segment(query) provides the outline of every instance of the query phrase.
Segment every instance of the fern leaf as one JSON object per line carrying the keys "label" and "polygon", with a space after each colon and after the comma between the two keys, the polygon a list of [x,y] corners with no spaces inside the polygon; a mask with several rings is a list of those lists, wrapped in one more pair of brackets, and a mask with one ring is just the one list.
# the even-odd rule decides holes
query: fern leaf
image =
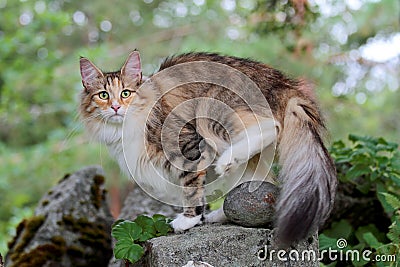
{"label": "fern leaf", "polygon": [[386,193],[381,192],[380,194],[382,194],[385,198],[386,202],[395,210],[400,209],[400,200],[396,196],[392,194]]}
{"label": "fern leaf", "polygon": [[387,237],[395,244],[400,244],[400,225],[397,224],[395,220],[389,228],[389,233],[388,231]]}

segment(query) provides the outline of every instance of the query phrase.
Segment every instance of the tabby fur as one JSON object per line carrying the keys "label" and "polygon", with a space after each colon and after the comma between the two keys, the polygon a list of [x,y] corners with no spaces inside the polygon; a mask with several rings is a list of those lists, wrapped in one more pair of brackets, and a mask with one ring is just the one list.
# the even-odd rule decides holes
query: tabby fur
{"label": "tabby fur", "polygon": [[[146,184],[166,190],[164,184],[159,180],[160,175],[168,180],[179,183],[182,187],[184,212],[171,223],[176,231],[183,231],[205,221],[213,222],[225,220],[222,209],[204,216],[206,176],[213,174],[228,179],[243,165],[242,179],[270,179],[268,167],[258,167],[273,157],[273,151],[276,146],[280,170],[277,182],[282,188],[276,208],[276,240],[286,246],[305,238],[320,227],[327,218],[332,208],[336,187],[336,173],[334,165],[323,143],[325,128],[320,112],[309,87],[301,81],[289,78],[277,70],[257,61],[209,53],[190,53],[169,57],[161,65],[159,71],[143,83],[139,52],[133,51],[119,72],[102,72],[85,57],[80,62],[83,87],[80,109],[81,117],[90,133],[109,147],[111,153],[125,172]],[[170,90],[171,81],[193,77],[203,72],[212,77],[218,74],[208,70],[207,64],[218,63],[247,76],[258,88],[269,105],[270,111],[254,112],[243,99],[234,92],[216,84],[199,82],[182,84]],[[157,79],[157,74],[167,70],[173,70],[169,79]],[[201,63],[195,72],[189,68],[178,68],[193,63]],[[226,103],[232,111],[220,111],[217,103]],[[102,92],[107,92],[108,99],[101,99]],[[122,97],[122,93],[127,90],[126,97]]]}

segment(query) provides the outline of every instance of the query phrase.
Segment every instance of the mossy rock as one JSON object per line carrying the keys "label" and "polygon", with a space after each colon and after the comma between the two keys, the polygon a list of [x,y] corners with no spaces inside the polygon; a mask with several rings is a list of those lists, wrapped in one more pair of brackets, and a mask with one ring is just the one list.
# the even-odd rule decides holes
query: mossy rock
{"label": "mossy rock", "polygon": [[15,238],[9,242],[9,252],[6,258],[6,266],[13,267],[23,267],[60,266],[64,267],[89,266],[106,266],[112,256],[111,237],[111,225],[113,220],[105,200],[104,177],[100,167],[88,167],[72,174],[64,176],[59,183],[46,194],[39,203],[34,216],[23,221],[18,225]]}

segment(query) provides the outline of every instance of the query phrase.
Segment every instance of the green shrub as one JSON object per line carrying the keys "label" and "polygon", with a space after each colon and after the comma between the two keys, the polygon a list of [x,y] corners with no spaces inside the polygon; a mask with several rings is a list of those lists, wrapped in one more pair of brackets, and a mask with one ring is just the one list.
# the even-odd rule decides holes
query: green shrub
{"label": "green shrub", "polygon": [[[340,249],[344,252],[351,250],[362,252],[367,250],[371,251],[370,262],[362,258],[349,260],[345,263],[354,266],[398,266],[400,262],[400,154],[396,143],[389,142],[382,138],[363,137],[352,135],[349,136],[350,145],[346,145],[343,141],[337,141],[331,147],[330,152],[335,161],[339,180],[339,190],[345,188],[345,194],[351,194],[355,199],[367,199],[366,205],[373,205],[374,201],[380,204],[382,218],[386,217],[389,222],[386,226],[383,220],[379,223],[373,223],[375,214],[370,214],[371,220],[364,220],[359,225],[352,222],[357,219],[350,216],[337,217],[333,214],[335,221],[331,222],[328,229],[324,230],[320,236],[320,250],[335,249]],[[325,258],[324,262],[336,267],[337,262]],[[346,241],[345,245],[339,244],[339,240]],[[357,207],[353,207],[354,214],[360,211],[356,211]],[[360,212],[368,213],[367,209]],[[369,214],[365,215],[367,219]]]}

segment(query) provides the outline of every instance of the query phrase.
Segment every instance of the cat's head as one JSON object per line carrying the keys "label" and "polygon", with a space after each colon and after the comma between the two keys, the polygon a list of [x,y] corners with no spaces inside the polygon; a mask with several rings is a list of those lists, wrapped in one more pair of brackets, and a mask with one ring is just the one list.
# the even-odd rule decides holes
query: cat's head
{"label": "cat's head", "polygon": [[139,51],[133,51],[128,57],[124,65],[119,71],[113,72],[103,72],[98,68],[87,58],[80,58],[80,70],[82,79],[83,89],[81,96],[80,111],[82,118],[86,124],[91,124],[112,125],[117,126],[122,124],[130,103],[135,98],[136,92],[141,83],[142,77]]}

